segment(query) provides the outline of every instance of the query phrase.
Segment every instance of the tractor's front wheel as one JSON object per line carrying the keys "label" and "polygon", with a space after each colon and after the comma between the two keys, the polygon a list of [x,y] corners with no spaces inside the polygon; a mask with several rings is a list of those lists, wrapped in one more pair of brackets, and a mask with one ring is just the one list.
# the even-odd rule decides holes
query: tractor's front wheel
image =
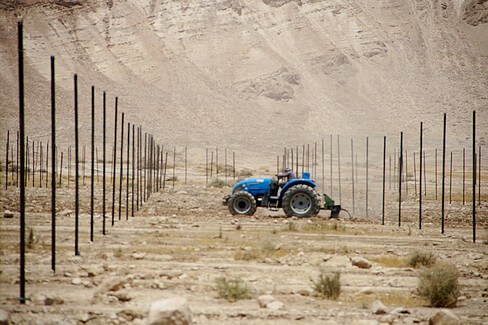
{"label": "tractor's front wheel", "polygon": [[256,201],[252,195],[248,192],[244,191],[239,191],[234,193],[228,202],[228,208],[232,215],[247,215],[252,216],[256,211]]}
{"label": "tractor's front wheel", "polygon": [[319,213],[320,209],[320,203],[319,196],[315,190],[311,187],[307,185],[303,184],[299,184],[294,186],[287,190],[283,198],[282,205],[283,209],[285,213],[288,217],[294,216],[299,217],[314,217]]}

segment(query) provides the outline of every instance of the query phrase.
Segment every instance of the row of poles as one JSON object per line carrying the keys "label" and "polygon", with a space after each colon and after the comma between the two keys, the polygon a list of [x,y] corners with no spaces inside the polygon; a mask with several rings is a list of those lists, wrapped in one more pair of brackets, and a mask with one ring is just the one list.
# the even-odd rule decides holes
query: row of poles
{"label": "row of poles", "polygon": [[[25,149],[25,186],[38,187],[49,187],[49,140],[44,148],[43,142],[33,140],[30,143],[27,135]],[[236,159],[235,152],[232,152],[232,165],[228,164],[229,155],[228,150],[224,148],[224,164],[219,166],[219,148],[212,149],[206,148],[205,175],[206,186],[214,177],[219,181],[219,176],[225,180],[236,179]],[[10,130],[7,130],[6,140],[5,177],[5,190],[11,185],[19,187],[19,134],[17,130],[16,150],[10,142]],[[59,188],[63,186],[63,170],[67,168],[67,186],[69,189],[72,176],[72,168],[73,162],[72,157],[73,151],[71,145],[67,149],[67,156],[56,146],[55,163],[59,170],[57,183]],[[173,175],[169,180],[175,185],[177,158],[176,146],[171,152],[164,152],[164,146],[157,146],[161,155],[157,154],[160,160],[157,164],[162,169],[160,176],[166,175],[168,159],[165,155],[171,154]],[[121,167],[125,165],[125,170],[130,177],[130,148],[131,138],[130,123],[126,123],[128,127],[127,138],[129,156],[119,163]],[[81,169],[82,173],[81,180],[84,187],[86,178],[92,178],[86,172],[87,159],[86,154],[86,145],[83,145],[82,159],[78,162],[82,164]],[[137,160],[139,164],[141,157],[146,157],[147,146],[146,142],[144,155],[140,155],[140,127],[135,130],[132,124],[132,135],[137,134],[136,144]],[[97,184],[100,183],[100,172],[98,154],[98,147],[95,147],[95,172],[93,176],[96,180]],[[189,163],[187,146],[184,146],[184,181],[187,185]],[[112,169],[116,171],[117,163],[114,156],[116,140],[112,149],[112,160],[105,162],[112,164]],[[166,186],[164,178],[161,182],[163,190]],[[115,179],[117,175],[112,172],[110,176]],[[121,147],[125,140],[121,139]],[[138,166],[136,173],[142,168]],[[17,155],[14,160],[14,151]],[[63,160],[67,157],[67,163]],[[114,123],[114,128],[118,127]]]}
{"label": "row of poles", "polygon": [[[317,149],[317,142],[314,142],[314,147],[310,151],[310,144],[294,147],[296,148],[284,148],[283,155],[276,156],[276,170],[278,174],[286,168],[291,166],[297,176],[305,171],[311,171],[311,176],[317,183],[320,176],[321,178],[321,187],[324,192],[326,190],[325,181],[326,176],[325,163],[326,159],[325,146],[323,137],[321,153]],[[424,149],[421,156],[418,152],[414,151],[412,160],[413,164],[413,172],[414,192],[410,191],[410,195],[419,196],[419,192],[423,190],[424,196],[427,196],[427,167],[426,150]],[[328,160],[330,171],[328,190],[330,196],[334,196],[334,179],[336,179],[338,184],[338,190],[339,202],[342,203],[342,185],[343,177],[341,177],[340,135],[337,135],[337,156],[333,158],[332,134],[330,140],[330,148]],[[388,171],[388,190],[398,190],[398,175],[400,160],[400,154],[396,147],[394,150],[394,161],[392,165],[392,155],[388,156],[388,170],[385,164],[385,176],[387,169]],[[351,137],[351,174],[350,179],[351,183],[352,197],[351,201],[353,214],[355,214],[355,186],[358,182],[358,157],[354,150],[354,141]],[[405,188],[405,194],[409,196],[409,179],[411,179],[410,169],[408,167],[408,151],[404,150],[404,156],[405,168],[402,168],[403,175],[402,181]],[[436,201],[439,199],[438,191],[439,183],[438,149],[434,149],[434,155],[435,159],[433,175],[435,184],[433,194]],[[462,204],[465,205],[466,201],[466,151],[463,147],[462,152]],[[449,180],[449,204],[452,203],[454,164],[453,154],[457,152],[450,151]],[[365,179],[366,187],[366,197],[368,199],[369,189],[369,137],[366,137],[366,144],[365,165],[366,175]],[[477,154],[478,182],[478,205],[481,205],[481,145],[479,145]],[[318,158],[320,154],[321,158],[321,172],[319,176],[319,167]],[[337,170],[337,176],[332,175],[335,165]],[[418,171],[420,179],[416,176]],[[366,199],[366,207],[369,201]],[[366,208],[366,214],[368,214],[368,208]]]}
{"label": "row of poles", "polygon": [[[115,110],[114,139],[111,171],[107,171],[107,143],[106,139],[107,105],[107,94],[103,91],[102,163],[102,234],[106,235],[107,203],[107,190],[108,172],[111,176],[112,190],[111,225],[115,225],[117,175],[119,180],[118,203],[118,220],[122,220],[122,208],[123,194],[125,194],[125,214],[126,220],[136,212],[150,198],[151,194],[165,188],[168,169],[168,151],[164,152],[164,146],[157,144],[154,136],[143,131],[142,126],[137,127],[125,120],[125,114],[121,112],[120,135],[120,150],[118,158],[118,97],[115,97]],[[43,157],[36,158],[43,151],[35,151],[36,143],[32,143],[32,171],[28,170],[26,159],[30,151],[25,139],[24,63],[23,32],[23,24],[20,20],[18,24],[19,119],[19,129],[17,136],[16,184],[20,189],[20,302],[24,304],[26,299],[25,292],[25,190],[30,172],[32,172],[32,185],[35,186],[36,162],[44,161]],[[58,187],[56,173],[58,155],[56,141],[56,87],[55,58],[51,55],[51,138],[46,147],[46,172],[49,167],[49,151],[51,160],[51,270],[56,272],[56,188]],[[79,179],[79,127],[78,114],[79,110],[78,99],[78,75],[74,74],[73,81],[74,103],[74,130],[75,144],[74,148],[75,180],[75,209],[74,250],[75,255],[80,255],[79,244]],[[91,86],[91,164],[90,187],[90,241],[94,242],[95,182],[95,154],[99,154],[95,149],[95,86]],[[212,161],[208,165],[208,150],[207,148],[206,181],[213,176],[213,169],[215,165],[217,179],[219,177],[218,156],[218,149],[216,149],[216,164]],[[10,131],[7,131],[6,170],[6,190],[8,185]],[[173,160],[172,177],[168,179],[175,186],[176,147],[172,149]],[[185,184],[187,181],[188,157],[188,148],[185,146]],[[227,163],[227,148],[225,154],[224,176],[226,180],[229,174]],[[71,147],[68,151],[68,183],[70,178],[71,158]],[[59,175],[59,186],[62,186],[62,174],[63,152],[61,152],[61,163]],[[235,179],[235,152],[233,152],[232,174]],[[39,187],[42,187],[42,167],[39,167]],[[48,188],[49,171],[47,172],[45,182]],[[38,143],[38,148],[43,148],[42,144]],[[10,151],[13,163],[13,150]],[[98,174],[98,156],[97,158],[97,176]],[[124,155],[126,164],[124,171]],[[86,157],[84,153],[83,166]],[[122,192],[125,185],[125,193]]]}
{"label": "row of poles", "polygon": [[[286,167],[292,168],[298,176],[306,171],[311,171],[311,176],[316,181],[318,177],[318,158],[317,141],[311,151],[310,144],[301,146],[301,156],[299,146],[292,148],[284,148],[283,154],[276,157],[277,174]],[[476,147],[476,112],[473,110],[472,121],[472,182],[472,218],[473,242],[476,242],[476,185],[478,182],[478,204],[481,205],[481,146]],[[408,196],[407,151],[403,149],[404,141],[403,132],[400,132],[400,150],[395,149],[394,176],[393,174],[394,189],[398,189],[398,226],[401,226],[402,190],[402,184],[405,184],[405,191]],[[427,196],[426,166],[425,151],[423,145],[423,122],[420,122],[419,137],[419,149],[418,153],[419,159],[419,191],[417,192],[416,156],[414,151],[414,178],[415,194],[419,199],[419,208],[418,212],[419,222],[418,227],[422,230],[422,204],[423,198],[422,193]],[[444,112],[443,121],[442,175],[441,180],[441,233],[445,234],[446,158],[446,144],[447,114]],[[351,174],[352,206],[353,216],[355,212],[355,184],[358,180],[357,154],[354,153],[354,142],[351,138]],[[382,188],[382,215],[381,224],[385,224],[386,169],[387,143],[387,136],[383,137]],[[369,137],[366,138],[365,175],[365,205],[366,217],[368,217],[369,207]],[[340,139],[337,134],[337,172],[339,202],[342,202]],[[333,197],[333,167],[334,163],[333,156],[333,136],[330,135],[329,163],[330,167],[329,186],[329,195]],[[321,143],[321,172],[322,190],[325,191],[325,143],[323,137]],[[466,201],[466,151],[463,147],[463,177],[462,188],[464,205]],[[452,203],[453,151],[450,155],[449,190],[449,203]],[[435,199],[437,200],[438,185],[437,158],[437,149],[435,149]],[[391,191],[391,156],[389,156],[389,188]]]}

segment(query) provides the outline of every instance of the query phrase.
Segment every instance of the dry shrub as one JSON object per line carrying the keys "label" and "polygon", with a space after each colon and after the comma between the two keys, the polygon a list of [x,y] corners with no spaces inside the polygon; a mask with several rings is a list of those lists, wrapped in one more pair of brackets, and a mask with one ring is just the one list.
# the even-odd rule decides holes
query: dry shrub
{"label": "dry shrub", "polygon": [[405,258],[398,257],[384,256],[379,256],[381,257],[376,257],[369,259],[371,260],[378,263],[388,267],[399,267],[397,268],[407,267],[409,264],[407,262]]}
{"label": "dry shrub", "polygon": [[33,228],[29,228],[29,232],[26,244],[27,248],[32,249],[38,241]]}
{"label": "dry shrub", "polygon": [[455,306],[459,295],[459,288],[458,281],[459,273],[454,265],[447,263],[438,263],[430,268],[422,270],[419,276],[418,289],[419,294],[430,302],[431,307],[451,307]]}
{"label": "dry shrub", "polygon": [[243,299],[247,299],[251,298],[250,292],[247,286],[241,279],[237,278],[232,279],[228,279],[224,277],[220,277],[215,280],[219,297],[225,299],[230,302],[234,302]]}
{"label": "dry shrub", "polygon": [[341,233],[346,231],[346,227],[344,225],[337,222],[332,222],[334,223],[320,223],[308,225],[302,228],[302,231],[309,232],[316,232],[321,233],[326,232]]}
{"label": "dry shrub", "polygon": [[214,179],[210,181],[208,185],[211,187],[220,188],[226,187],[230,187],[231,185],[230,183],[225,181],[221,179]]}
{"label": "dry shrub", "polygon": [[415,252],[409,256],[408,261],[408,265],[415,268],[418,268],[422,266],[429,267],[435,264],[436,262],[436,258],[434,254],[430,252],[423,252],[417,251]]}
{"label": "dry shrub", "polygon": [[341,288],[340,279],[340,273],[338,272],[330,275],[325,273],[322,271],[319,276],[319,278],[315,281],[312,280],[313,284],[313,288],[316,293],[320,296],[335,300],[339,297]]}
{"label": "dry shrub", "polygon": [[271,241],[266,241],[259,244],[259,246],[248,250],[239,251],[234,254],[234,259],[237,260],[245,260],[243,261],[258,260],[268,258],[276,258],[284,256],[288,254],[290,250],[284,249],[275,245]]}

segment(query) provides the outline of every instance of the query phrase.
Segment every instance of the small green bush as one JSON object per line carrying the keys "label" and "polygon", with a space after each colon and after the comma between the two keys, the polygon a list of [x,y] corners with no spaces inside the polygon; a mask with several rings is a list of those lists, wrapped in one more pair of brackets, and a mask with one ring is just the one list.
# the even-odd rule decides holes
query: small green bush
{"label": "small green bush", "polygon": [[313,288],[316,293],[320,296],[335,300],[339,297],[341,288],[340,279],[340,274],[341,273],[337,272],[331,275],[327,274],[322,271],[317,281],[312,281],[314,286]]}
{"label": "small green bush", "polygon": [[238,278],[232,279],[228,279],[224,277],[220,277],[215,280],[219,297],[225,299],[230,302],[234,302],[243,299],[247,299],[251,298],[250,292],[246,284],[242,280]]}
{"label": "small green bush", "polygon": [[415,252],[409,256],[408,261],[408,265],[412,267],[417,268],[422,266],[429,267],[435,264],[436,263],[436,259],[435,255],[430,252],[426,253],[418,251]]}
{"label": "small green bush", "polygon": [[420,295],[430,302],[431,307],[450,307],[455,306],[459,295],[459,288],[458,281],[459,273],[454,265],[447,263],[437,263],[430,268],[422,270],[419,276],[418,287],[418,291]]}

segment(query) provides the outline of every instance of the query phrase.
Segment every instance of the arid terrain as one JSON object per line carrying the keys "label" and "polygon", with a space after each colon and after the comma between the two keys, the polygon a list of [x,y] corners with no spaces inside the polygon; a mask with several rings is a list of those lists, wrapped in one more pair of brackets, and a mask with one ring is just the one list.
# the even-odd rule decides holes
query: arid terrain
{"label": "arid terrain", "polygon": [[[0,306],[9,312],[11,321],[17,324],[139,324],[147,320],[149,305],[157,299],[177,296],[188,298],[194,324],[280,324],[287,323],[310,324],[405,324],[426,323],[437,311],[417,294],[418,270],[406,264],[408,257],[418,251],[433,253],[439,261],[447,261],[456,266],[460,274],[460,296],[457,306],[451,310],[466,324],[486,324],[488,317],[486,312],[488,280],[488,233],[486,195],[478,211],[478,239],[472,244],[470,206],[457,201],[447,205],[446,234],[440,234],[439,203],[431,200],[424,202],[423,230],[418,230],[417,212],[418,204],[412,194],[403,203],[402,227],[397,224],[397,207],[394,190],[388,197],[386,225],[382,226],[376,213],[367,220],[350,217],[342,212],[340,220],[331,220],[327,211],[312,219],[285,218],[282,211],[274,212],[259,209],[254,217],[234,217],[220,201],[231,189],[207,187],[200,180],[187,185],[177,182],[174,189],[168,181],[169,188],[155,194],[126,222],[125,203],[123,198],[120,221],[117,200],[115,206],[115,226],[111,227],[111,199],[107,200],[107,234],[102,236],[101,192],[99,183],[95,193],[95,234],[93,244],[89,240],[89,185],[81,188],[80,243],[80,256],[74,256],[74,217],[73,188],[58,189],[57,246],[56,273],[51,272],[51,242],[49,189],[27,188],[27,232],[30,245],[26,257],[27,295],[30,299],[25,306],[18,304],[18,213],[11,219],[1,218],[1,251],[2,262]],[[341,294],[337,300],[325,299],[315,295],[313,285],[322,270],[328,273],[340,272]],[[233,303],[219,297],[216,281],[220,277],[241,280],[251,292],[248,298]],[[17,211],[18,191],[14,189],[2,195],[2,208]],[[269,294],[284,305],[277,309],[260,307],[257,298],[264,294]],[[374,300],[380,300],[386,307],[386,314],[374,315],[369,307]],[[356,257],[366,258],[373,265],[368,270],[351,265],[351,260]],[[45,307],[47,296],[54,304]],[[107,288],[107,284],[114,286],[112,291]]]}
{"label": "arid terrain", "polygon": [[[147,324],[151,318],[150,305],[162,298],[186,298],[193,324],[426,324],[441,310],[421,296],[419,280],[427,272],[424,266],[416,267],[408,261],[422,253],[460,276],[457,304],[449,306],[455,324],[488,324],[488,179],[486,142],[488,135],[488,0],[217,0],[213,1],[167,0],[82,1],[54,0],[4,0],[0,2],[0,276],[0,323],[7,317],[12,324]],[[330,219],[328,210],[311,219],[286,218],[283,212],[260,209],[253,217],[233,216],[221,202],[237,179],[223,175],[236,161],[237,177],[270,177],[285,166],[298,168],[297,159],[310,171],[320,193],[327,193],[345,209],[338,219]],[[112,170],[114,135],[114,100],[118,96],[118,144],[120,149],[120,118],[142,129],[141,148],[145,132],[161,146],[161,157],[169,153],[169,167],[176,166],[175,178],[168,172],[166,185],[126,218],[126,203],[115,194],[114,222],[112,226]],[[19,189],[16,185],[18,110],[17,22],[24,21],[26,133],[29,139],[27,172],[33,168],[36,185],[27,177],[26,202],[26,304],[19,304]],[[51,271],[51,193],[45,182],[40,188],[39,177],[47,181],[46,153],[50,139],[50,56],[56,57],[57,171],[63,182],[57,189],[56,271]],[[77,72],[79,84],[80,154],[83,158],[83,179],[80,193],[79,256],[75,256],[73,76]],[[94,242],[90,241],[90,201],[89,174],[91,122],[90,87],[95,86],[95,132],[96,162]],[[102,235],[102,92],[107,91],[107,163],[106,234]],[[333,286],[340,281],[340,295],[328,298],[321,296],[317,285],[322,275],[334,275]],[[402,130],[404,153],[401,226],[398,222],[398,157]],[[441,234],[441,154],[446,154],[445,233]],[[383,153],[383,136],[388,138],[385,157],[386,181],[385,225],[381,225]],[[472,236],[472,184],[477,190],[477,241]],[[447,150],[442,152],[442,114],[447,113]],[[5,180],[6,133],[9,132],[9,180]],[[472,111],[476,111],[475,158],[472,152]],[[420,191],[424,193],[422,230],[418,219]],[[419,185],[420,153],[424,158],[423,191]],[[419,125],[423,123],[423,154],[419,147]],[[214,174],[206,185],[205,176],[209,162]],[[283,148],[296,164],[283,163]],[[482,171],[473,184],[473,166]],[[188,161],[188,183],[182,173]]]}

